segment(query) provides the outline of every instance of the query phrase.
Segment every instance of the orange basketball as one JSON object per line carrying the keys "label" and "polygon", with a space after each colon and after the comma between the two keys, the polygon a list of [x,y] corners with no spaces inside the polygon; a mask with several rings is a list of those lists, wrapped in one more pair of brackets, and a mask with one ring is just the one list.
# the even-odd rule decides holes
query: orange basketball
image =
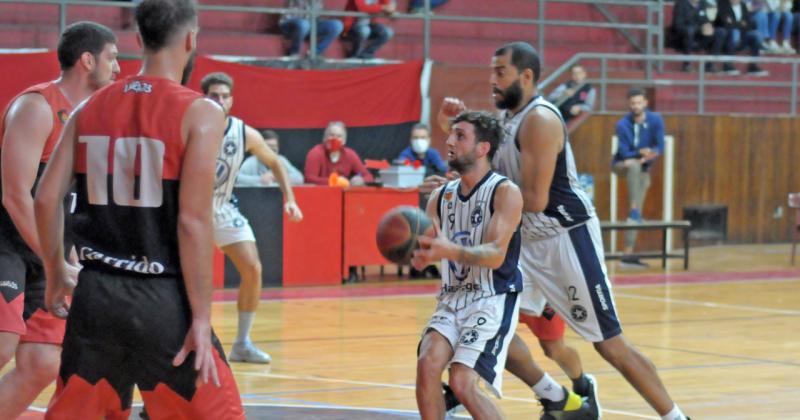
{"label": "orange basketball", "polygon": [[434,229],[431,219],[419,208],[408,206],[399,206],[388,211],[382,218],[377,228],[376,237],[376,243],[382,255],[388,260],[398,264],[409,264],[414,250],[419,247],[417,238],[421,235],[433,235]]}

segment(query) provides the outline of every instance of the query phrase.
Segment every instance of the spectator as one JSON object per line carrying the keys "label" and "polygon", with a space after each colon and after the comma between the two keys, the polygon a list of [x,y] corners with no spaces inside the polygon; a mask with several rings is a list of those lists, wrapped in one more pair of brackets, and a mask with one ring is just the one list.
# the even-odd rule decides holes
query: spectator
{"label": "spectator", "polygon": [[[673,13],[673,20],[669,32],[669,45],[686,55],[690,55],[694,50],[703,49],[715,56],[720,54],[726,33],[724,28],[715,27],[712,23],[714,16],[710,16],[709,11],[714,10],[706,0],[676,0]],[[682,71],[693,71],[692,66],[690,62],[683,62]],[[714,72],[716,67],[714,63],[706,63],[706,72]]]}
{"label": "spectator", "polygon": [[[373,17],[361,17],[357,18],[347,17],[344,19],[345,37],[352,41],[352,48],[348,57],[367,59],[374,58],[376,51],[393,37],[393,31],[389,26],[376,22]],[[348,0],[345,10],[350,11],[355,11],[377,15],[383,14],[391,17],[396,12],[396,2],[392,0]]]}
{"label": "spectator", "polygon": [[[758,58],[760,54],[760,48],[763,42],[761,36],[753,26],[751,17],[746,5],[740,0],[721,0],[719,6],[719,12],[717,16],[717,25],[726,30],[725,42],[723,44],[723,53],[727,55],[732,55],[745,48],[748,48],[752,57]],[[769,73],[760,68],[755,62],[750,62],[747,67],[747,74],[753,76],[765,76]],[[730,63],[724,63],[723,70],[726,74],[735,75],[741,73]]]}
{"label": "spectator", "polygon": [[[792,0],[765,0],[769,9],[768,17],[769,25],[768,39],[770,40],[766,45],[768,51],[775,53],[794,54],[796,51],[791,45],[790,41],[794,17],[791,11],[792,7]],[[782,44],[777,44],[777,31],[781,23]]]}
{"label": "spectator", "polygon": [[426,168],[425,176],[436,175],[443,175],[447,170],[447,166],[436,149],[430,147],[430,128],[427,124],[418,123],[412,127],[410,139],[410,146],[403,150],[397,159],[402,160],[407,160],[413,163],[417,161]]}
{"label": "spectator", "polygon": [[[425,1],[423,0],[411,0],[409,3],[409,7],[408,12],[411,13],[424,13]],[[431,10],[441,6],[445,4],[450,0],[430,0],[430,8]]]}
{"label": "spectator", "polygon": [[[644,90],[636,88],[629,90],[628,99],[630,113],[617,122],[616,133],[618,140],[618,147],[613,159],[613,165],[612,169],[615,174],[626,179],[628,190],[629,213],[628,221],[642,222],[642,212],[647,191],[651,182],[649,170],[655,159],[663,153],[664,131],[664,124],[660,115],[647,109],[648,102]],[[625,232],[624,253],[632,254],[635,245],[636,237],[636,230],[630,230]],[[621,262],[626,266],[647,268],[646,264],[633,257],[624,257]]]}
{"label": "spectator", "polygon": [[[289,47],[286,53],[290,58],[297,58],[301,56],[300,54],[304,41],[309,38],[310,28],[310,23],[305,15],[285,14],[281,19],[279,25],[281,30],[290,43]],[[341,21],[337,19],[317,19],[317,39],[316,54],[321,56],[334,40],[342,33],[343,25]],[[324,9],[323,0],[285,0],[285,7],[297,9],[309,9],[314,6],[319,10]]]}
{"label": "spectator", "polygon": [[305,164],[305,178],[307,182],[319,185],[328,185],[331,174],[335,172],[340,176],[349,178],[352,185],[362,185],[373,180],[372,175],[366,169],[357,153],[352,149],[345,146],[347,134],[345,124],[339,121],[329,122],[324,134],[323,142],[313,147],[307,154]]}
{"label": "spectator", "polygon": [[[259,186],[268,187],[278,187],[277,182],[270,168],[263,164],[255,156],[251,156],[244,160],[241,166],[239,174],[236,180],[236,186],[242,186],[255,187]],[[284,156],[279,154],[279,139],[277,133],[271,130],[262,130],[262,136],[264,137],[266,145],[275,152],[286,171],[289,177],[289,180],[292,185],[298,185],[303,184],[304,180],[302,172],[292,165],[290,161]]]}
{"label": "spectator", "polygon": [[596,95],[596,91],[590,84],[586,82],[586,70],[581,64],[574,64],[571,69],[571,79],[557,87],[550,95],[548,100],[558,107],[565,122],[569,122],[570,120],[584,112],[588,113],[592,111],[594,104]]}
{"label": "spectator", "polygon": [[767,11],[768,7],[767,6],[766,0],[747,0],[746,3],[747,7],[750,12],[751,25],[758,31],[762,38],[761,50],[770,53],[776,53],[781,52],[780,48],[774,40],[770,36],[769,23],[769,19]]}

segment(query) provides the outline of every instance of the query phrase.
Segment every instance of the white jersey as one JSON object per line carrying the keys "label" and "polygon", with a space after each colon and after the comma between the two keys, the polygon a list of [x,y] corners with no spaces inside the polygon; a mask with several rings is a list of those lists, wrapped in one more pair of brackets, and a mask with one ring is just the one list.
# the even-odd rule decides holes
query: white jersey
{"label": "white jersey", "polygon": [[550,189],[547,207],[541,213],[525,212],[522,217],[523,235],[526,239],[538,239],[551,237],[562,233],[572,227],[583,224],[596,213],[588,196],[579,185],[577,178],[577,172],[574,159],[568,139],[566,128],[558,108],[538,95],[518,113],[512,116],[509,111],[503,112],[504,136],[493,159],[493,168],[521,187],[523,183],[520,169],[521,165],[518,132],[525,117],[533,108],[541,106],[551,110],[561,119],[565,135],[564,147],[558,155],[554,175]]}
{"label": "white jersey", "polygon": [[[501,267],[497,269],[465,265],[450,260],[442,260],[442,289],[438,298],[440,302],[454,309],[459,310],[480,299],[501,294],[522,291],[522,281],[518,266],[520,247],[519,231],[516,231],[509,243],[505,259]],[[448,182],[439,191],[439,200],[437,204],[437,211],[441,222],[440,229],[452,242],[465,246],[482,244],[493,215],[493,203],[495,192],[499,184],[506,182],[507,178],[490,171],[473,189],[467,198],[460,194],[460,179]]]}
{"label": "white jersey", "polygon": [[231,200],[234,184],[244,158],[245,150],[245,125],[242,120],[234,117],[228,117],[228,123],[217,159],[216,170],[216,176],[213,195],[213,203],[215,212],[221,212],[225,204]]}

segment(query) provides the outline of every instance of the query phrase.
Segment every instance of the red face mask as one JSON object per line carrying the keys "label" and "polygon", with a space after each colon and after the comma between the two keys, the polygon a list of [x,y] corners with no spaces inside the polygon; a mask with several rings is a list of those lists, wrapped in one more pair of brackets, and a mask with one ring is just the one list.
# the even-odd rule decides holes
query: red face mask
{"label": "red face mask", "polygon": [[333,138],[326,139],[325,144],[327,150],[331,152],[337,152],[341,150],[343,148],[344,142],[341,138],[335,137],[331,137]]}

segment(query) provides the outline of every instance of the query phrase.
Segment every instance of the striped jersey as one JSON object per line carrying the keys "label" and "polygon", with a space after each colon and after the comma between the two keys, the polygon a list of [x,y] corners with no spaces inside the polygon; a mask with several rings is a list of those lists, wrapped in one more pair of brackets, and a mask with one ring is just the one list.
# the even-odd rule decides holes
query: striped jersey
{"label": "striped jersey", "polygon": [[244,158],[245,150],[245,124],[241,119],[234,117],[228,117],[228,123],[217,159],[215,183],[213,197],[214,208],[216,213],[220,212],[231,199],[235,182],[237,176]]}
{"label": "striped jersey", "polygon": [[[490,170],[485,177],[474,187],[468,196],[463,196],[460,190],[460,179],[448,182],[440,189],[437,210],[441,222],[440,227],[442,232],[453,242],[463,246],[472,246],[482,244],[493,216],[495,191],[499,185],[509,179]],[[479,299],[509,292],[520,292],[522,288],[522,278],[517,266],[520,252],[520,237],[518,229],[513,235],[508,247],[504,263],[497,269],[466,265],[454,261],[442,260],[442,287],[438,299],[456,311]]]}
{"label": "striped jersey", "polygon": [[555,170],[549,193],[548,204],[543,212],[524,212],[522,218],[523,236],[528,239],[548,238],[562,233],[570,228],[584,223],[594,215],[595,211],[591,201],[578,182],[576,166],[569,142],[565,124],[558,109],[540,96],[536,96],[524,109],[515,115],[511,115],[509,110],[503,113],[504,134],[493,160],[493,168],[518,185],[522,186],[520,143],[518,137],[518,133],[525,116],[536,107],[544,107],[552,111],[561,119],[565,138],[563,148],[557,157]]}

